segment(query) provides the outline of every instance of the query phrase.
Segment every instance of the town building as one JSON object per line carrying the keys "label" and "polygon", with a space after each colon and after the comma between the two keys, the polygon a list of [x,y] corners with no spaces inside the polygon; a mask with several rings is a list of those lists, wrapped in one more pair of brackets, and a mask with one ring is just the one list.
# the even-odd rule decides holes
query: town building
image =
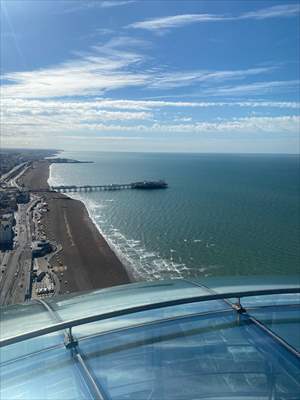
{"label": "town building", "polygon": [[40,240],[42,241],[34,241],[32,244],[32,256],[33,258],[40,257],[44,256],[52,251],[52,246],[49,241],[45,240]]}
{"label": "town building", "polygon": [[28,203],[30,199],[30,195],[28,190],[20,190],[22,191],[18,191],[16,196],[16,200],[18,204],[24,204]]}
{"label": "town building", "polygon": [[13,213],[5,213],[7,214],[2,214],[0,217],[0,246],[3,248],[12,246],[13,242],[14,235],[13,228],[14,222],[15,222]]}
{"label": "town building", "polygon": [[5,190],[0,190],[0,210],[4,210],[5,213],[15,211],[17,211],[18,205],[17,207],[16,190],[11,189],[7,189]]}

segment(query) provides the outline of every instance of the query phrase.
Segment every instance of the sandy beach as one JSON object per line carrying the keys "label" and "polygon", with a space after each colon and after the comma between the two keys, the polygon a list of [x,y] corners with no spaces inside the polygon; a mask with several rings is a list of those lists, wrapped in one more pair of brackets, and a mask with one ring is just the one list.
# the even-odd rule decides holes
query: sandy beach
{"label": "sandy beach", "polygon": [[[72,292],[102,288],[123,284],[130,282],[130,278],[125,268],[100,233],[90,218],[84,204],[78,200],[74,200],[62,194],[51,192],[47,192],[40,194],[46,203],[47,201],[49,210],[44,216],[42,222],[45,228],[47,238],[56,242],[62,245],[62,250],[51,259],[51,266],[61,280],[59,293],[63,293]],[[24,185],[33,191],[42,188],[48,188],[47,182],[49,175],[49,169],[50,163],[47,161],[35,162],[32,167],[26,172],[22,178]]]}

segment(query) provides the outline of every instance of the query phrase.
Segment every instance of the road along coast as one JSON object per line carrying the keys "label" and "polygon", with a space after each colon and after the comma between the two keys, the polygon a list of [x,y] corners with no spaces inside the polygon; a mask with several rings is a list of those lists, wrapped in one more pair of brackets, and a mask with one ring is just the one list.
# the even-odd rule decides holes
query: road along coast
{"label": "road along coast", "polygon": [[[88,214],[86,207],[82,202],[70,198],[63,194],[52,192],[39,192],[43,202],[47,203],[48,212],[43,215],[41,225],[47,239],[61,245],[62,249],[49,260],[50,268],[59,278],[60,294],[108,287],[128,283],[132,280],[125,268],[100,233]],[[50,161],[44,160],[32,164],[22,177],[22,183],[32,191],[39,189],[48,189],[48,182]]]}

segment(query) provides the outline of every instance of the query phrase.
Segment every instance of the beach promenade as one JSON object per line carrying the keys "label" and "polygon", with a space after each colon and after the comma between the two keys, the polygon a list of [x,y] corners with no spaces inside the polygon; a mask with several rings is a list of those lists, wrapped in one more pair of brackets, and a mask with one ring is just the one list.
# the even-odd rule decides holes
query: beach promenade
{"label": "beach promenade", "polygon": [[[47,239],[55,242],[61,245],[62,249],[57,256],[52,257],[50,263],[50,267],[52,271],[56,271],[60,280],[60,294],[108,287],[127,283],[131,280],[125,268],[100,233],[90,218],[86,209],[82,202],[72,199],[63,194],[45,191],[46,192],[37,194],[42,197],[43,201],[47,202],[49,211],[43,215],[42,222]],[[50,164],[47,160],[33,163],[32,167],[28,169],[22,178],[22,183],[31,190],[36,189],[48,189],[49,168]]]}

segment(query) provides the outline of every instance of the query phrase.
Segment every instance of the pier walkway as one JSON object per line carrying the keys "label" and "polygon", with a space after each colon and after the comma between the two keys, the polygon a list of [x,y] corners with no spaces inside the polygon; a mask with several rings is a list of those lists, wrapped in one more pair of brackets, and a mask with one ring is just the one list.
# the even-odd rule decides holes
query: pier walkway
{"label": "pier walkway", "polygon": [[84,185],[80,186],[74,185],[65,186],[67,185],[57,186],[53,186],[49,189],[62,193],[73,192],[80,192],[103,191],[107,191],[129,189],[164,189],[168,187],[168,185],[165,181],[159,180],[161,181],[149,181],[137,182],[126,184],[117,184],[95,185]]}

